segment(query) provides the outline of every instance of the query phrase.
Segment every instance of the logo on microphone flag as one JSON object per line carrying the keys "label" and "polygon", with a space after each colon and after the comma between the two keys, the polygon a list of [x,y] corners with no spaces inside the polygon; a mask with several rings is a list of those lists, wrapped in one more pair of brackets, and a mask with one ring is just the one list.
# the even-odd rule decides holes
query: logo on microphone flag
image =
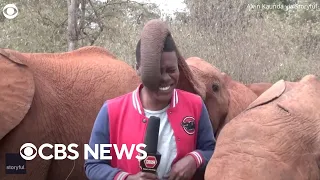
{"label": "logo on microphone flag", "polygon": [[157,164],[157,160],[155,156],[148,156],[144,161],[145,167],[148,168],[154,168]]}

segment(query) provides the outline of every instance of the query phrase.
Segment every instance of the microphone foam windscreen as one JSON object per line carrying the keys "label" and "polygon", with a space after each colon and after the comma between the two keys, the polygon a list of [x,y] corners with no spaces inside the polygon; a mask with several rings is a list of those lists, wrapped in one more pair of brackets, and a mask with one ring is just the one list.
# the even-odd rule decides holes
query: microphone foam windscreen
{"label": "microphone foam windscreen", "polygon": [[157,152],[158,138],[160,123],[160,118],[153,116],[151,116],[148,121],[147,127],[147,131],[145,136],[144,143],[147,145],[145,149],[144,150],[148,153],[155,153]]}

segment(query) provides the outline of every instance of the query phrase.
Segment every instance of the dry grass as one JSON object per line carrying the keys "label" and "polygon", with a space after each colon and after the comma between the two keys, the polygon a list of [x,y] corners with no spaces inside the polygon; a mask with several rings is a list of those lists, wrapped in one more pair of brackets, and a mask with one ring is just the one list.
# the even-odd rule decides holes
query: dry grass
{"label": "dry grass", "polygon": [[[274,82],[280,79],[292,81],[296,80],[307,74],[314,74],[319,75],[320,63],[320,3],[315,11],[314,9],[304,11],[302,10],[286,13],[286,17],[273,13],[263,13],[261,9],[249,10],[248,6],[251,0],[211,1],[203,0],[186,1],[192,4],[192,16],[187,18],[182,16],[181,21],[169,21],[175,39],[184,57],[197,56],[208,61],[221,70],[229,74],[235,79],[245,83],[258,82]],[[5,21],[0,40],[0,46],[28,52],[61,52],[67,50],[65,27],[55,29],[53,25],[44,23],[42,19],[34,14],[29,15],[22,11],[18,18],[13,21]],[[129,22],[122,16],[122,20],[109,18],[102,19],[108,27],[103,31],[94,45],[105,47],[121,59],[133,66],[135,59],[135,47],[144,22],[151,18],[145,16],[138,25],[136,20]],[[55,22],[62,22],[66,17],[65,12],[61,10],[53,16]],[[28,8],[33,9],[34,5]],[[43,7],[48,6],[43,3]]]}
{"label": "dry grass", "polygon": [[[223,71],[229,74],[235,79],[245,83],[258,82],[274,82],[280,79],[294,81],[307,74],[313,74],[320,75],[318,70],[320,66],[320,30],[320,22],[308,22],[301,19],[302,12],[293,12],[290,16],[283,18],[276,14],[263,14],[258,10],[249,11],[247,1],[237,1],[237,3],[233,2],[234,8],[225,10],[230,4],[224,3],[214,9],[198,9],[199,14],[198,18],[193,19],[189,18],[183,23],[170,24],[173,34],[185,58],[192,56],[198,56],[208,61]],[[142,25],[135,27],[130,27],[130,33],[123,33],[125,41],[119,37],[116,43],[108,44],[108,41],[101,44],[112,51],[120,58],[125,60],[132,65],[135,60],[135,47]]]}

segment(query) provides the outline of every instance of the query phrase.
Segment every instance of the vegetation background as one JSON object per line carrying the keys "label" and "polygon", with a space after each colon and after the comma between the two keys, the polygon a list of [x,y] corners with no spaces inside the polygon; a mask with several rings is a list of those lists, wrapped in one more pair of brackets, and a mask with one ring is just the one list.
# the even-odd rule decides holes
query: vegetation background
{"label": "vegetation background", "polygon": [[237,80],[245,83],[260,82],[274,82],[280,79],[295,81],[307,74],[320,75],[320,2],[314,0],[184,0],[188,11],[182,12],[175,12],[173,16],[163,13],[155,3],[136,2],[132,0],[52,0],[48,1],[32,0],[0,0],[1,10],[6,4],[13,3],[19,8],[19,14],[15,19],[9,20],[0,13],[0,47],[13,49],[24,52],[64,52],[90,45],[101,46],[107,49],[119,58],[132,66],[135,61],[135,48],[141,30],[145,22],[154,18],[162,18],[169,23],[175,39],[184,57],[197,56],[211,63],[222,71],[227,73]]}

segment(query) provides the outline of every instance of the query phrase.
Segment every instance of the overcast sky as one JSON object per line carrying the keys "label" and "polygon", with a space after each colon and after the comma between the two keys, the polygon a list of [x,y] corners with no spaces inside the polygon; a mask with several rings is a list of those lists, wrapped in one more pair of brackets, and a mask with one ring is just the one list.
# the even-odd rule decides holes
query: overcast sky
{"label": "overcast sky", "polygon": [[183,0],[136,0],[134,1],[141,2],[152,2],[157,4],[161,10],[165,13],[170,13],[170,14],[174,12],[175,11],[183,11],[186,7],[186,6],[183,2]]}

